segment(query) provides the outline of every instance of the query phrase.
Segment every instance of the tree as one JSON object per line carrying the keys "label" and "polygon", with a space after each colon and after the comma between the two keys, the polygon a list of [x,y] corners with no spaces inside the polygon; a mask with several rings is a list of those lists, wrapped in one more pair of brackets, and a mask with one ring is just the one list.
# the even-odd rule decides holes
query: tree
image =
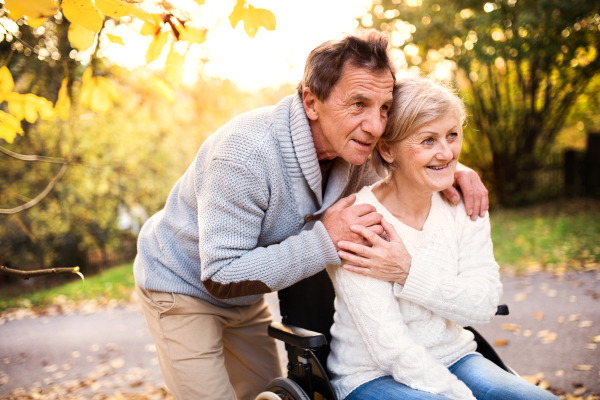
{"label": "tree", "polygon": [[600,3],[586,0],[563,1],[553,0],[526,1],[522,0],[498,0],[485,3],[473,0],[444,1],[438,0],[384,0],[372,8],[370,15],[361,19],[364,26],[372,25],[390,34],[392,44],[403,49],[407,67],[430,71],[447,79],[453,71],[458,84],[464,94],[471,118],[469,129],[472,136],[468,142],[465,151],[486,177],[499,203],[506,206],[522,204],[526,199],[525,193],[532,188],[535,170],[542,162],[564,124],[570,110],[591,79],[600,73],[600,58],[597,53],[600,43]]}
{"label": "tree", "polygon": [[[2,146],[0,151],[17,162],[48,163],[45,173],[52,177],[44,189],[34,196],[27,197],[16,193],[15,198],[26,199],[25,203],[0,210],[0,214],[15,214],[33,207],[49,194],[71,165],[87,163],[79,157],[78,148],[80,141],[76,131],[80,112],[85,109],[104,115],[122,98],[121,87],[123,83],[111,78],[113,69],[103,60],[99,46],[100,39],[106,37],[113,43],[123,44],[121,38],[106,32],[107,28],[120,24],[131,24],[135,19],[145,21],[138,34],[153,36],[146,54],[146,62],[151,63],[159,57],[164,47],[168,45],[168,54],[164,72],[165,80],[157,76],[147,77],[146,82],[169,101],[174,102],[174,90],[181,82],[186,51],[191,45],[202,43],[206,37],[206,29],[195,25],[188,13],[178,9],[165,0],[147,4],[152,12],[147,11],[135,4],[119,0],[30,0],[5,0],[0,12],[0,48],[3,59],[0,65],[0,139],[12,144],[18,135],[29,135],[36,131],[40,120],[55,120],[59,118],[66,122],[57,124],[52,140],[53,148],[48,150],[41,142],[39,148],[44,155],[30,155]],[[260,27],[270,30],[275,29],[275,16],[268,10],[255,8],[244,0],[237,0],[229,16],[232,29],[242,20],[247,34],[253,38]],[[0,272],[22,277],[44,275],[43,271],[27,275],[2,268]],[[59,153],[60,157],[49,157],[46,152]],[[97,239],[99,245],[105,235],[99,233]],[[86,54],[89,58],[78,59],[79,54]],[[176,46],[176,42],[186,42],[186,46]],[[195,0],[200,6],[205,0]]]}

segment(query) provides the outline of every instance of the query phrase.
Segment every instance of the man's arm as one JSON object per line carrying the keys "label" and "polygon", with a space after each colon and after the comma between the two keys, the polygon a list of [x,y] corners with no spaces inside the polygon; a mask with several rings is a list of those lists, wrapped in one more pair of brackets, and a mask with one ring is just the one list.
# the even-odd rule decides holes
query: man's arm
{"label": "man's arm", "polygon": [[479,217],[483,217],[489,208],[489,204],[488,191],[483,184],[478,174],[470,168],[458,163],[455,174],[455,185],[447,189],[442,192],[448,199],[456,205],[460,202],[460,195],[456,187],[460,188],[462,193],[466,211],[473,222]]}
{"label": "man's arm", "polygon": [[[244,165],[228,161],[213,160],[204,172],[202,178],[197,181],[196,194],[198,201],[199,248],[201,263],[201,279],[206,290],[213,296],[219,299],[224,299],[266,293],[279,290],[322,270],[329,264],[340,264],[335,248],[323,224],[317,221],[312,228],[291,236],[277,244],[261,247],[258,242],[267,209],[270,205],[269,199],[268,184],[255,176]],[[294,227],[287,228],[283,220],[281,229],[296,233]]]}

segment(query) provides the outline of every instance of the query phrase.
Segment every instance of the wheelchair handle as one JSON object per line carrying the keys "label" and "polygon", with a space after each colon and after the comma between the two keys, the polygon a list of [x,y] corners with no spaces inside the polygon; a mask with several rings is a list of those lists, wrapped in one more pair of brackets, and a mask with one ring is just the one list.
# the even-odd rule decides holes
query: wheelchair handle
{"label": "wheelchair handle", "polygon": [[509,315],[509,309],[507,305],[499,305],[497,308],[496,316],[497,315]]}

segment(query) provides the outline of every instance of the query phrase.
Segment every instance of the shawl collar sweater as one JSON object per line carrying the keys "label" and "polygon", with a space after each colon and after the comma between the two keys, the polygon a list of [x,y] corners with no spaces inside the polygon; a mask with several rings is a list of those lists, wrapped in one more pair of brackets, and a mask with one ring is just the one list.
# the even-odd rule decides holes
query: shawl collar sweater
{"label": "shawl collar sweater", "polygon": [[310,127],[300,97],[291,94],[276,105],[255,110],[237,117],[214,133],[201,147],[195,159],[171,191],[163,209],[148,220],[141,230],[138,241],[138,255],[134,264],[136,283],[148,290],[178,293],[196,297],[222,307],[254,304],[265,293],[285,288],[324,269],[329,264],[341,264],[335,248],[324,226],[318,219],[323,212],[340,198],[356,192],[363,186],[374,182],[377,178],[366,166],[351,165],[341,159],[335,159],[326,187],[323,191],[320,169]]}

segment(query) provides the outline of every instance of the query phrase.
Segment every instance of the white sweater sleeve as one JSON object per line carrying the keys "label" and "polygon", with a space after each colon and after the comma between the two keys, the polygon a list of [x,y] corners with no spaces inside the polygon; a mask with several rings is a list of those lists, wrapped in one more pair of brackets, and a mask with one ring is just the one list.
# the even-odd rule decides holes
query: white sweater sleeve
{"label": "white sweater sleeve", "polygon": [[435,248],[422,248],[413,255],[409,275],[399,297],[418,304],[451,321],[463,326],[474,324],[483,324],[489,322],[495,314],[499,300],[502,294],[502,285],[499,278],[499,267],[494,258],[490,230],[489,214],[472,222],[459,204],[457,207],[456,228],[458,235],[458,269],[443,265],[448,262],[447,253]]}
{"label": "white sweater sleeve", "polygon": [[469,388],[457,378],[428,351],[411,337],[401,314],[399,304],[393,293],[393,284],[356,274],[336,266],[330,266],[328,270],[335,286],[338,298],[346,307],[372,359],[384,373],[392,376],[395,380],[412,388],[445,396],[451,399],[464,400],[474,398]]}

